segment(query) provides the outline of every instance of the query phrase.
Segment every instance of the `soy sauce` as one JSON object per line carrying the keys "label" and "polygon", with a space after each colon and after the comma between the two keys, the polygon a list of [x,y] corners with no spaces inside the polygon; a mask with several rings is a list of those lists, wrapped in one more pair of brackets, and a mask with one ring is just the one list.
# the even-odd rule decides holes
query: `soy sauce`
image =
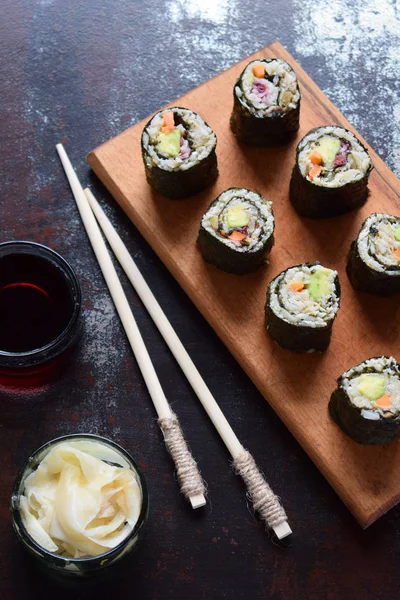
{"label": "soy sauce", "polygon": [[64,277],[57,267],[41,257],[32,255],[11,254],[0,258],[0,350],[15,353],[31,351],[45,346],[60,335],[67,325],[72,315],[73,309],[73,301]]}

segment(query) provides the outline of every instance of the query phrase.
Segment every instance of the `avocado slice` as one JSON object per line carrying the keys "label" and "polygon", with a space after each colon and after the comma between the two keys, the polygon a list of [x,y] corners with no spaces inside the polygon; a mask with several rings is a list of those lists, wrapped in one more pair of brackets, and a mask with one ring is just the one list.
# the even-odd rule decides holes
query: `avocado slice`
{"label": "avocado slice", "polygon": [[158,140],[158,148],[159,152],[167,155],[173,158],[177,157],[180,153],[180,145],[181,131],[176,128],[166,133],[160,133]]}
{"label": "avocado slice", "polygon": [[218,217],[217,215],[212,215],[209,220],[211,227],[216,231],[218,230],[218,226],[219,222]]}
{"label": "avocado slice", "polygon": [[370,401],[375,401],[382,396],[385,392],[385,377],[381,375],[377,374],[364,374],[360,376],[360,380],[357,386],[357,389],[359,393],[367,397]]}
{"label": "avocado slice", "polygon": [[281,103],[281,105],[285,107],[289,105],[293,98],[293,94],[291,91],[287,90],[282,94],[280,101]]}
{"label": "avocado slice", "polygon": [[397,227],[394,231],[394,236],[395,240],[400,242],[400,227]]}
{"label": "avocado slice", "polygon": [[318,270],[310,275],[310,279],[307,286],[310,295],[313,299],[318,300],[325,295],[329,294],[331,290],[331,286],[329,282],[329,277],[327,271]]}
{"label": "avocado slice", "polygon": [[227,210],[227,225],[229,229],[238,228],[246,226],[249,224],[249,218],[242,204],[236,204]]}
{"label": "avocado slice", "polygon": [[322,157],[324,164],[333,162],[340,148],[340,140],[337,138],[329,136],[323,136],[319,141],[319,145],[318,150]]}
{"label": "avocado slice", "polygon": [[245,74],[243,78],[243,82],[247,83],[250,87],[251,86],[254,80],[254,76],[251,70]]}

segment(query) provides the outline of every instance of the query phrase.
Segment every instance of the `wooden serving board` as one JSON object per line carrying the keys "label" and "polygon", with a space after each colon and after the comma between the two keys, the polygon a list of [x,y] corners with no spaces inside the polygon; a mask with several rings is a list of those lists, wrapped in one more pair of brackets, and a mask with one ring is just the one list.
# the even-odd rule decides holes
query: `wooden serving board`
{"label": "wooden serving board", "polygon": [[[345,370],[369,357],[384,354],[400,357],[398,298],[383,299],[357,293],[350,286],[345,273],[345,265],[350,243],[356,236],[362,222],[373,211],[399,214],[400,182],[371,148],[374,167],[370,180],[370,198],[362,209],[334,219],[312,221],[299,217],[288,201],[289,180],[295,157],[296,144],[311,127],[336,123],[355,130],[281,45],[275,42],[172,103],[187,107],[201,114],[218,135],[217,152],[220,174],[214,185],[197,196],[183,201],[169,200],[152,191],[146,182],[141,156],[140,137],[146,119],[89,153],[88,162],[238,361],[364,528],[400,501],[400,445],[397,440],[389,445],[363,447],[349,439],[330,419],[327,408],[330,395],[336,384],[335,379]],[[332,341],[326,353],[299,355],[279,348],[267,334],[264,323],[264,305],[268,283],[282,270],[295,264],[316,261],[338,270],[342,286],[342,304],[333,328]],[[276,220],[275,245],[270,256],[270,264],[247,276],[233,276],[203,262],[195,244],[201,216],[213,199],[225,189],[232,186],[247,187],[258,191],[273,201]],[[233,103],[232,90],[236,78],[250,59],[281,57],[289,62],[297,73],[301,88],[301,127],[296,140],[287,146],[269,149],[239,146],[229,128],[229,118]]]}

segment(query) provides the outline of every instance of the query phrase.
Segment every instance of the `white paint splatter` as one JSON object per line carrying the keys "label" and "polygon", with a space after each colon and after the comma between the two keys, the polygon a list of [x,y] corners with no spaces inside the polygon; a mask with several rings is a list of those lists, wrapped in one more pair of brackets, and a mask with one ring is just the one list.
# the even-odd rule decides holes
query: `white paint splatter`
{"label": "white paint splatter", "polygon": [[[387,157],[388,165],[400,175],[400,120],[398,99],[400,90],[398,71],[400,60],[400,24],[398,4],[390,0],[357,0],[351,3],[346,0],[338,0],[330,5],[323,0],[316,0],[312,3],[305,3],[301,0],[293,0],[297,8],[295,27],[297,32],[296,51],[303,57],[313,57],[316,61],[325,60],[326,69],[320,71],[322,77],[315,77],[326,93],[356,127],[363,126],[366,130],[373,122],[374,128],[369,135],[369,140],[376,150]],[[383,133],[387,122],[391,123],[390,140]]]}
{"label": "white paint splatter", "polygon": [[400,125],[399,127],[400,121],[400,102],[397,102],[394,106],[393,113],[394,119],[394,123],[397,125],[394,127],[393,140],[394,144],[393,153],[393,159],[395,167],[395,170],[400,177]]}
{"label": "white paint splatter", "polygon": [[[304,4],[301,0],[296,0],[296,5],[300,2],[303,10],[298,12],[304,17],[299,24],[300,31],[309,35],[299,37],[296,45],[299,52],[306,56],[314,56],[316,49],[333,61],[342,65],[348,65],[356,58],[360,57],[364,49],[369,48],[369,52],[365,54],[366,63],[376,69],[374,58],[382,58],[381,45],[383,36],[392,35],[398,38],[400,34],[400,23],[397,18],[395,6],[388,0],[366,0],[362,3],[358,2],[350,3],[346,0],[338,0],[334,3],[328,4],[322,0],[317,0],[311,5]],[[310,43],[314,37],[314,44]]]}
{"label": "white paint splatter", "polygon": [[166,4],[166,9],[171,21],[178,22],[186,18],[197,18],[217,24],[225,23],[230,15],[233,2],[225,0],[172,0]]}
{"label": "white paint splatter", "polygon": [[84,315],[86,334],[86,340],[83,357],[85,361],[92,363],[97,370],[102,367],[107,367],[107,372],[112,373],[113,369],[121,360],[122,352],[114,345],[111,342],[117,338],[116,330],[119,326],[119,321],[112,301],[108,294],[99,292],[93,295],[94,305],[90,310],[86,310]]}

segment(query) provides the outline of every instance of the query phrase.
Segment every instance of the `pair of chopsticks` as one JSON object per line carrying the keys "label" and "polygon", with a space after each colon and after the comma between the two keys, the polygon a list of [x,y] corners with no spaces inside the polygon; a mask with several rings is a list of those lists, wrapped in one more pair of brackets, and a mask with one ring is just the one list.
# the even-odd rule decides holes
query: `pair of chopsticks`
{"label": "pair of chopsticks", "polygon": [[273,529],[277,537],[281,539],[291,534],[286,514],[277,497],[268,485],[250,453],[243,447],[178,337],[134,262],[126,247],[89,189],[83,189],[61,143],[56,146],[84,225],[113,300],[155,407],[168,449],[175,463],[182,491],[195,509],[205,504],[205,487],[194,460],[185,442],[176,416],[172,411],[162,389],[146,348],[112,262],[100,230],[100,226],[115,255],[184,373],[233,458],[233,466],[236,472],[242,476],[255,509],[269,528]]}

